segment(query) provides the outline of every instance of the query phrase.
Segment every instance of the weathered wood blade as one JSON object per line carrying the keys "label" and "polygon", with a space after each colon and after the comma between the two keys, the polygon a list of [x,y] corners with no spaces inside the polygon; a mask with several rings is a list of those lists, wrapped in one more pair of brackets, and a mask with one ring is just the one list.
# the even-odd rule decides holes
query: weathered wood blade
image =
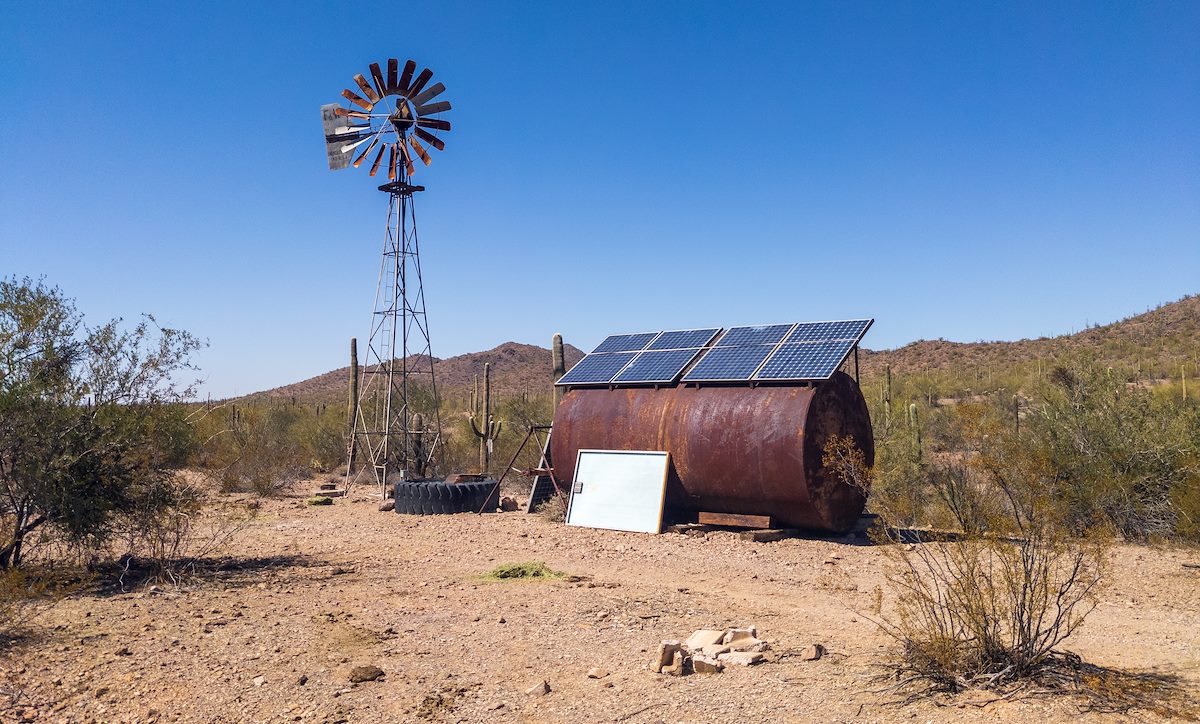
{"label": "weathered wood blade", "polygon": [[415,172],[415,168],[410,155],[408,152],[406,147],[402,143],[397,145],[401,152],[408,176],[412,176]]}
{"label": "weathered wood blade", "polygon": [[420,93],[432,76],[432,71],[425,67],[413,82],[406,95],[411,98]]}
{"label": "weathered wood blade", "polygon": [[386,145],[380,147],[369,172],[369,176],[375,176],[380,166],[384,152],[387,147]]}
{"label": "weathered wood blade", "polygon": [[431,164],[431,158],[426,150],[415,138],[410,136],[408,139],[410,145],[420,158],[427,167]]}
{"label": "weathered wood blade", "polygon": [[370,112],[373,108],[373,103],[366,100],[359,96],[349,89],[344,89],[342,92],[342,96],[359,107],[368,112]]}
{"label": "weathered wood blade", "polygon": [[416,125],[437,130],[447,131],[451,131],[451,123],[448,121],[440,119],[424,118],[419,118],[415,121]]}
{"label": "weathered wood blade", "polygon": [[407,60],[395,91],[396,92],[407,97],[409,90],[409,85],[416,67],[416,63],[412,60]]}
{"label": "weathered wood blade", "polygon": [[444,150],[445,144],[442,140],[421,128],[416,128],[415,131],[416,135],[427,142],[435,148],[440,151]]}
{"label": "weathered wood blade", "polygon": [[378,102],[381,96],[373,89],[362,74],[358,74],[353,77],[354,80],[368,100],[372,103]]}
{"label": "weathered wood blade", "polygon": [[352,165],[356,168],[360,167],[366,157],[375,147],[380,139],[380,135],[376,134],[372,139],[370,143],[364,151],[354,160]]}
{"label": "weathered wood blade", "polygon": [[399,92],[397,87],[398,85],[398,60],[394,58],[389,58],[387,62],[388,64],[387,79],[386,90],[390,93],[395,93]]}
{"label": "weathered wood blade", "polygon": [[379,63],[371,63],[369,68],[373,84],[378,96],[382,98],[388,94],[387,88]]}
{"label": "weathered wood blade", "polygon": [[338,116],[344,117],[364,119],[370,119],[370,114],[360,111],[356,111],[355,110],[339,107],[334,110],[334,114]]}
{"label": "weathered wood blade", "polygon": [[428,115],[450,110],[452,105],[447,101],[439,101],[425,105],[418,105],[415,109],[416,113],[420,116]]}
{"label": "weathered wood blade", "polygon": [[397,177],[397,157],[396,144],[394,144],[390,147],[388,179],[392,181],[395,181]]}
{"label": "weathered wood blade", "polygon": [[419,106],[426,104],[430,100],[445,91],[445,87],[441,82],[437,82],[416,96],[411,99],[414,105]]}

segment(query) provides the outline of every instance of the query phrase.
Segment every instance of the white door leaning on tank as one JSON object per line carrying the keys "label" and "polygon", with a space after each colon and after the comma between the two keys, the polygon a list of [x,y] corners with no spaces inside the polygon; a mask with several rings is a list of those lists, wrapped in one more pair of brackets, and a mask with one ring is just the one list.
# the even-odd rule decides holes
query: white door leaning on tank
{"label": "white door leaning on tank", "polygon": [[657,534],[661,531],[666,482],[669,466],[669,453],[659,451],[579,450],[566,521],[568,525]]}

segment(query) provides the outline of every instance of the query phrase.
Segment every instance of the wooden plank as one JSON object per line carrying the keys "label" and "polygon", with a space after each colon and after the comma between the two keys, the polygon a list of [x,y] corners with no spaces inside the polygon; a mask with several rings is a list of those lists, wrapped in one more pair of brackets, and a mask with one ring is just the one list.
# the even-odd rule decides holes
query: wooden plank
{"label": "wooden plank", "polygon": [[774,527],[771,516],[705,512],[699,512],[697,521],[702,524],[718,525],[739,527],[769,529]]}
{"label": "wooden plank", "polygon": [[739,537],[744,540],[749,540],[755,542],[771,542],[789,538],[799,537],[800,533],[799,529],[768,529],[764,530],[757,530],[740,532]]}

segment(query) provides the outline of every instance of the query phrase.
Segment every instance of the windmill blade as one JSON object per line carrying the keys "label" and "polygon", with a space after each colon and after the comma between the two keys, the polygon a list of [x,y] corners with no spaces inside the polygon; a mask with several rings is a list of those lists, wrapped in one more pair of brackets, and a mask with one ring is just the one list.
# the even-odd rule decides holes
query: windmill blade
{"label": "windmill blade", "polygon": [[414,105],[419,106],[426,104],[430,100],[445,91],[445,87],[440,81],[426,89],[418,95],[411,99]]}
{"label": "windmill blade", "polygon": [[379,63],[372,63],[369,67],[370,72],[375,89],[379,97],[387,96],[388,92]]}
{"label": "windmill blade", "polygon": [[347,144],[342,146],[340,150],[344,153],[351,151],[366,142],[370,140],[373,136],[367,136],[358,140],[353,143]]}
{"label": "windmill blade", "polygon": [[415,134],[424,140],[440,151],[444,150],[445,144],[442,140],[421,128],[415,128]]}
{"label": "windmill blade", "polygon": [[334,111],[334,114],[341,117],[357,118],[362,119],[371,119],[371,114],[361,111],[356,111],[338,106]]}
{"label": "windmill blade", "polygon": [[416,67],[416,63],[412,60],[407,60],[395,91],[396,92],[407,97],[408,93],[408,87],[411,81],[413,73]]}
{"label": "windmill blade", "polygon": [[450,110],[452,105],[447,101],[439,101],[426,105],[418,105],[415,109],[418,115],[423,116]]}
{"label": "windmill blade", "polygon": [[384,152],[387,147],[386,145],[380,147],[369,172],[369,176],[375,176],[380,166]]}
{"label": "windmill blade", "polygon": [[436,130],[447,131],[451,131],[451,123],[448,121],[440,119],[426,118],[418,118],[416,121],[416,125],[428,128],[432,128]]}
{"label": "windmill blade", "polygon": [[417,94],[419,94],[424,87],[432,77],[432,71],[426,67],[419,74],[406,94],[410,98]]}
{"label": "windmill blade", "polygon": [[395,181],[397,177],[397,157],[396,144],[391,145],[391,151],[389,157],[389,168],[388,177],[390,181]]}
{"label": "windmill blade", "polygon": [[358,74],[353,77],[353,79],[370,102],[374,103],[379,101],[380,97],[366,80],[362,74]]}
{"label": "windmill blade", "polygon": [[377,134],[372,137],[371,142],[363,152],[354,160],[352,165],[356,168],[360,167],[366,157],[376,145],[381,138],[381,134]]}
{"label": "windmill blade", "polygon": [[409,137],[408,141],[413,150],[416,152],[426,166],[431,165],[431,159],[425,148],[413,137]]}
{"label": "windmill blade", "polygon": [[342,92],[342,96],[359,107],[368,112],[370,112],[373,108],[373,103],[362,98],[349,89],[344,89]]}
{"label": "windmill blade", "polygon": [[407,148],[403,143],[398,143],[398,147],[401,152],[408,176],[413,176],[415,172],[415,168],[411,158],[411,154],[409,154]]}
{"label": "windmill blade", "polygon": [[333,133],[335,135],[356,134],[360,132],[371,128],[370,124],[352,124],[350,125],[340,125],[335,127]]}
{"label": "windmill blade", "polygon": [[394,58],[388,58],[387,83],[385,87],[388,93],[395,93],[399,92],[398,87],[398,60]]}

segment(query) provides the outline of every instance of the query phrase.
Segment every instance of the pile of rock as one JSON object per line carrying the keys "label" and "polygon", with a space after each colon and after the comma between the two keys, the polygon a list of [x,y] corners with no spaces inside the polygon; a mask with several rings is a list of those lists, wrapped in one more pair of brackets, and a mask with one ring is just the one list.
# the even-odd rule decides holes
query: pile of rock
{"label": "pile of rock", "polygon": [[686,641],[666,640],[659,645],[657,658],[650,663],[655,672],[678,676],[690,673],[720,673],[727,665],[750,666],[764,661],[764,652],[771,650],[767,641],[759,639],[757,629],[750,626],[742,628],[696,630]]}

